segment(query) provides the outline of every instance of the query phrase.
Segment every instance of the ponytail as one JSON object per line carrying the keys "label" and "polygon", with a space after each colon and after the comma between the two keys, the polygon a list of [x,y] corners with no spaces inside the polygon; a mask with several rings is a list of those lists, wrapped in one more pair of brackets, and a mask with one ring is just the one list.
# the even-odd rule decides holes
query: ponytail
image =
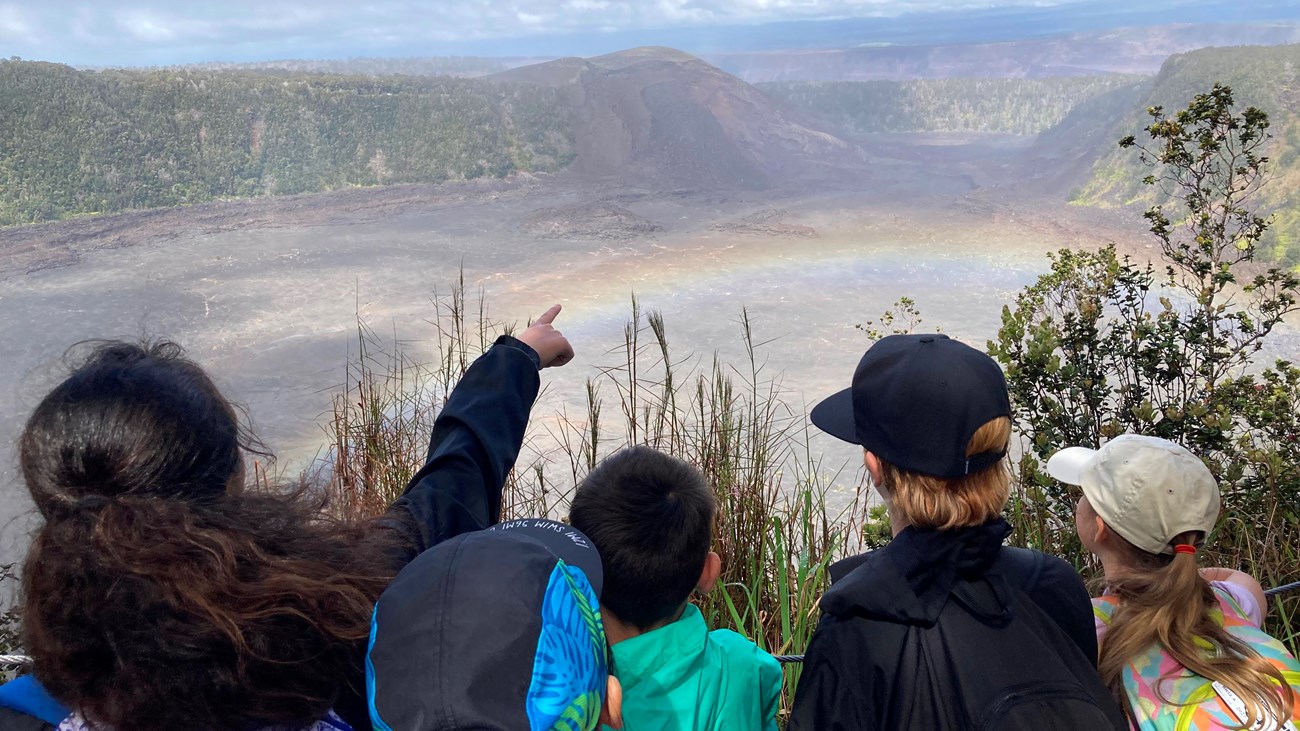
{"label": "ponytail", "polygon": [[[1121,576],[1111,577],[1108,592],[1118,598],[1118,607],[1100,643],[1099,672],[1132,722],[1133,714],[1124,685],[1124,671],[1133,660],[1157,644],[1182,665],[1199,676],[1221,683],[1243,700],[1247,716],[1242,728],[1252,728],[1266,718],[1291,719],[1296,695],[1278,670],[1246,643],[1227,632],[1214,616],[1219,604],[1211,585],[1201,577],[1193,550],[1179,550],[1172,554],[1150,554],[1124,542],[1129,568]],[[1171,543],[1185,546],[1204,537],[1198,531],[1180,535]]]}

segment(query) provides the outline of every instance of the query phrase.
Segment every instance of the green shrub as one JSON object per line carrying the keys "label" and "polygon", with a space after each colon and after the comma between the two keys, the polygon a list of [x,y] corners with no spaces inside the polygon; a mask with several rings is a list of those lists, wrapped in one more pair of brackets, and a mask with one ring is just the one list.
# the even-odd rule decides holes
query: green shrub
{"label": "green shrub", "polygon": [[[1052,452],[1069,445],[1094,445],[1125,432],[1170,438],[1201,456],[1221,483],[1225,508],[1208,543],[1210,560],[1250,572],[1268,586],[1300,579],[1295,559],[1300,541],[1300,484],[1295,407],[1300,399],[1300,372],[1285,361],[1263,370],[1254,361],[1268,336],[1296,307],[1298,280],[1291,272],[1255,264],[1256,247],[1269,225],[1247,206],[1264,180],[1265,159],[1256,153],[1267,140],[1268,116],[1254,107],[1235,113],[1231,88],[1216,86],[1169,119],[1158,106],[1150,109],[1149,143],[1126,137],[1119,145],[1140,150],[1141,160],[1153,168],[1143,183],[1164,188],[1170,202],[1151,207],[1146,214],[1163,256],[1158,265],[1139,266],[1108,248],[1096,252],[1062,251],[1053,256],[1051,270],[1004,308],[1002,329],[988,349],[1005,367],[1019,431],[1025,443],[1012,512],[1019,541],[1070,558],[1087,570],[1087,558],[1074,533],[1075,490],[1047,478],[1041,464]],[[1277,601],[1270,629],[1297,649],[1299,598]]]}

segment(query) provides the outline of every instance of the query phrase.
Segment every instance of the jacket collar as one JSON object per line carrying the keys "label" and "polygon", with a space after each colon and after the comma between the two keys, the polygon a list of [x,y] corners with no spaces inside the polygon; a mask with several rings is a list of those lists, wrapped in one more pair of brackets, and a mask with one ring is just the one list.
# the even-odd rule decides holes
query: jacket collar
{"label": "jacket collar", "polygon": [[903,530],[884,548],[839,562],[831,567],[833,586],[824,596],[820,605],[823,612],[838,616],[858,615],[893,622],[931,626],[936,622],[958,580],[977,578],[983,575],[997,559],[1003,542],[1012,529],[1004,519],[997,518],[982,525],[945,531],[910,527]]}
{"label": "jacket collar", "polygon": [[685,668],[698,661],[698,657],[704,650],[708,635],[708,627],[699,609],[693,604],[687,604],[683,614],[677,621],[613,645],[614,671],[625,691],[647,679],[657,676],[677,678],[685,672]]}

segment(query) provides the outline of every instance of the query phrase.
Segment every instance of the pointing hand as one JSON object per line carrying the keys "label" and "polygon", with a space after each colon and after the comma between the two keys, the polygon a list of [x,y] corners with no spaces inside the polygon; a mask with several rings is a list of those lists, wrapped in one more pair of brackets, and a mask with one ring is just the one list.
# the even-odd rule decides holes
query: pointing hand
{"label": "pointing hand", "polygon": [[555,329],[552,324],[562,308],[559,303],[550,308],[518,336],[518,340],[530,346],[538,354],[542,368],[565,365],[573,359],[574,351],[571,345],[561,332]]}

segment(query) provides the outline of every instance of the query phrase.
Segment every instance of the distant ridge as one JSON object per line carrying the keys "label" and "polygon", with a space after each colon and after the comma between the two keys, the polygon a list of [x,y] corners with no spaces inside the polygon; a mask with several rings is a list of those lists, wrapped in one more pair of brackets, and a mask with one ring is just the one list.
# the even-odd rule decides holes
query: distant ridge
{"label": "distant ridge", "polygon": [[438,182],[559,171],[573,159],[566,102],[555,89],[437,76],[357,76],[237,70],[174,69],[81,71],[57,64],[0,59],[0,182],[0,226],[33,223],[83,214],[200,203],[216,199],[319,192],[346,187]]}
{"label": "distant ridge", "polygon": [[[1147,171],[1133,150],[1118,148],[1115,140],[1132,133],[1141,141],[1150,139],[1142,130],[1151,121],[1145,110],[1154,106],[1163,106],[1168,117],[1186,108],[1195,94],[1209,91],[1216,82],[1232,87],[1238,111],[1254,105],[1269,114],[1271,140],[1266,149],[1268,182],[1250,201],[1250,206],[1262,214],[1272,216],[1272,224],[1260,244],[1262,257],[1292,267],[1300,267],[1300,50],[1300,44],[1268,47],[1209,48],[1170,57],[1152,82],[1141,87],[1130,99],[1113,109],[1114,115],[1089,138],[1094,146],[1086,159],[1087,167],[1079,172],[1071,199],[1074,203],[1107,207],[1132,205],[1141,208],[1163,201],[1158,188],[1140,183]],[[1053,130],[1044,136],[1047,143],[1078,136],[1076,130]],[[1084,121],[1067,119],[1062,128]],[[1106,117],[1094,111],[1092,116],[1099,121]]]}
{"label": "distant ridge", "polygon": [[663,46],[642,46],[599,56],[588,59],[593,65],[612,70],[622,69],[643,61],[666,61],[687,64],[708,64],[700,58],[681,50]]}
{"label": "distant ridge", "polygon": [[1155,74],[1169,56],[1211,46],[1278,45],[1300,42],[1300,23],[1293,21],[1245,23],[1183,24],[1118,28],[1008,41],[949,44],[883,44],[876,46],[850,46],[710,54],[708,61],[750,82],[895,80],[972,77],[991,78],[1039,78],[1092,75],[1102,73]]}
{"label": "distant ridge", "polygon": [[506,71],[490,78],[557,88],[570,105],[576,154],[572,169],[583,176],[625,178],[674,187],[725,187],[743,189],[762,189],[794,183],[806,183],[851,172],[865,160],[860,148],[825,130],[754,87],[688,53],[665,47],[643,47],[587,59],[567,58]]}
{"label": "distant ridge", "polygon": [[547,59],[498,57],[445,57],[428,56],[390,58],[378,57],[335,59],[285,59],[243,62],[208,62],[178,65],[174,68],[207,71],[220,70],[264,71],[296,73],[359,75],[366,76],[439,76],[472,77],[482,76]]}

